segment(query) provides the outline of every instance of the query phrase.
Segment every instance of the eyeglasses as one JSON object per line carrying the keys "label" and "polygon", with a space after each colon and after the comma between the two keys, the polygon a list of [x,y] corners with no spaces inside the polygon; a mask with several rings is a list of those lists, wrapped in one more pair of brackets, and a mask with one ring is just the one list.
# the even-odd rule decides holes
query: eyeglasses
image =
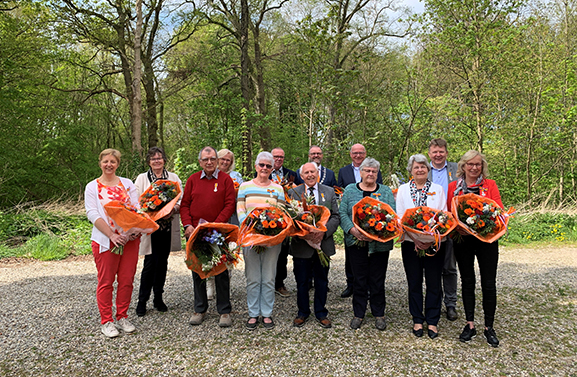
{"label": "eyeglasses", "polygon": [[204,158],[200,160],[200,161],[204,163],[211,162],[215,162],[216,160],[216,158],[212,157],[206,157],[208,158]]}
{"label": "eyeglasses", "polygon": [[161,157],[159,158],[151,158],[150,161],[161,161],[165,160]]}
{"label": "eyeglasses", "polygon": [[370,174],[378,174],[378,170],[370,169],[365,169],[367,168],[363,169],[363,172]]}
{"label": "eyeglasses", "polygon": [[284,156],[273,156],[274,159],[283,159],[286,157]]}
{"label": "eyeglasses", "polygon": [[365,152],[353,152],[350,154],[355,155],[364,155],[367,153]]}
{"label": "eyeglasses", "polygon": [[479,168],[482,167],[482,163],[466,163],[467,167],[472,168],[477,167],[475,168]]}
{"label": "eyeglasses", "polygon": [[310,156],[322,156],[323,153],[321,152],[316,152],[312,153],[309,153]]}
{"label": "eyeglasses", "polygon": [[272,167],[273,166],[269,164],[259,163],[258,162],[258,166],[261,168],[271,169]]}

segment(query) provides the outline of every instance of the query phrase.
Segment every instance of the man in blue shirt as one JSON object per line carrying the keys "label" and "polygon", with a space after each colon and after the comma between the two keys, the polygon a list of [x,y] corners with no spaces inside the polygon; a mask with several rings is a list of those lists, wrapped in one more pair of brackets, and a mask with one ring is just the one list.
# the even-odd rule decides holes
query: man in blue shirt
{"label": "man in blue shirt", "polygon": [[[431,167],[428,178],[433,182],[442,186],[446,197],[449,183],[457,179],[456,175],[457,169],[457,163],[447,162],[448,151],[447,148],[447,142],[441,138],[430,140],[428,153],[431,161]],[[456,311],[457,291],[457,273],[456,260],[453,251],[452,239],[446,238],[446,249],[445,260],[442,274],[443,278],[444,302],[446,307],[447,319],[453,321],[457,319],[458,315]]]}

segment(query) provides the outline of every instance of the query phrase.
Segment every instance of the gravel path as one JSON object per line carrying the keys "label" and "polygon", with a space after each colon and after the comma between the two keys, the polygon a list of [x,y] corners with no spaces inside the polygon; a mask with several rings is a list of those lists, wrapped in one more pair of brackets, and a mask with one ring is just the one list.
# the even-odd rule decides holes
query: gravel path
{"label": "gravel path", "polygon": [[[342,249],[333,259],[330,276],[329,311],[334,327],[324,330],[311,320],[302,328],[292,328],[292,320],[296,313],[295,285],[290,261],[287,287],[294,295],[284,299],[277,296],[274,315],[278,326],[271,330],[259,329],[251,333],[243,328],[247,315],[243,266],[233,271],[232,288],[234,327],[227,329],[217,328],[218,317],[212,300],[207,320],[199,328],[188,325],[193,305],[192,279],[183,261],[182,252],[170,256],[165,298],[169,311],[163,314],[154,310],[150,301],[147,316],[138,319],[134,313],[142,259],[139,264],[130,318],[138,329],[136,334],[109,340],[101,334],[95,296],[96,270],[91,255],[58,262],[43,262],[23,260],[0,261],[0,375],[5,376],[174,376],[223,375],[254,376],[307,376],[412,375],[475,376],[500,375],[528,376],[542,375],[577,376],[576,356],[577,350],[577,249],[573,247],[539,247],[532,249],[501,248],[498,282],[498,307],[495,327],[502,343],[498,349],[489,348],[481,334],[469,344],[461,344],[457,338],[464,324],[462,305],[458,302],[459,320],[450,322],[443,318],[439,324],[440,337],[433,341],[425,337],[418,339],[411,334],[411,319],[408,311],[406,282],[398,248],[392,251],[386,283],[388,329],[383,332],[376,331],[372,318],[368,317],[360,330],[354,331],[347,327],[352,315],[351,299],[340,299],[339,293],[344,287],[344,262]],[[478,302],[477,318],[482,319],[482,308]]]}

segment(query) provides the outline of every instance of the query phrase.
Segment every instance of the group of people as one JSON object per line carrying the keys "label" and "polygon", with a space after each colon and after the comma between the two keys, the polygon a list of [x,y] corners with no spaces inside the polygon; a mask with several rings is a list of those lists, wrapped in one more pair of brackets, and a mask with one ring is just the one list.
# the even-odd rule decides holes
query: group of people
{"label": "group of people", "polygon": [[[103,206],[112,199],[138,207],[138,197],[157,179],[167,179],[181,184],[180,178],[165,169],[167,158],[161,148],[153,147],[147,154],[148,171],[138,176],[134,184],[129,180],[115,175],[120,162],[120,153],[112,149],[103,150],[98,159],[103,174],[86,186],[85,199],[88,218],[94,225],[91,240],[98,276],[97,298],[103,333],[108,337],[134,332],[135,328],[127,319],[139,251],[145,256],[136,311],[137,316],[145,316],[152,291],[154,307],[161,312],[169,310],[162,298],[169,252],[180,249],[180,220],[187,240],[201,221],[241,224],[252,209],[285,203],[285,193],[279,182],[293,181],[295,185],[288,193],[291,198],[327,207],[330,213],[325,232],[290,238],[261,252],[246,246],[242,251],[245,264],[248,316],[244,327],[250,330],[274,327],[273,312],[275,293],[282,296],[290,295],[284,284],[287,274],[287,257],[292,254],[297,291],[297,314],[293,322],[294,327],[302,327],[313,314],[321,328],[333,327],[326,307],[329,267],[322,263],[317,252],[309,243],[320,243],[322,251],[329,257],[335,254],[334,233],[340,225],[344,233],[346,286],[340,297],[352,297],[353,317],[349,325],[354,330],[362,327],[369,302],[376,329],[383,330],[387,327],[385,315],[385,284],[389,255],[393,242],[378,242],[365,237],[353,224],[352,207],[366,196],[390,205],[401,218],[407,209],[424,206],[447,211],[454,196],[473,193],[493,199],[502,207],[499,191],[494,181],[488,178],[487,161],[481,153],[471,150],[464,154],[458,163],[448,162],[447,142],[442,139],[433,139],[428,148],[429,159],[420,153],[410,157],[407,168],[411,178],[394,194],[390,187],[383,184],[379,162],[367,156],[365,147],[358,143],[350,148],[351,163],[339,170],[337,180],[334,172],[322,165],[322,149],[313,145],[309,150],[309,160],[295,172],[283,166],[285,154],[281,148],[259,153],[255,160],[255,178],[245,181],[234,169],[234,154],[226,149],[218,151],[208,146],[199,151],[198,160],[201,170],[187,179],[181,201],[159,224],[159,230],[148,236],[133,235],[123,236],[115,233],[109,225]],[[415,250],[428,250],[431,245],[409,237],[404,238],[401,245],[403,264],[407,279],[409,310],[413,320],[412,333],[421,338],[426,328],[428,337],[436,339],[444,299],[447,319],[457,320],[457,264],[461,278],[463,306],[467,323],[458,339],[468,343],[475,335],[475,256],[480,269],[484,316],[484,334],[488,343],[496,348],[499,343],[493,325],[496,307],[496,275],[498,259],[498,240],[488,244],[462,232],[459,243],[446,237],[433,255],[421,257]],[[226,270],[214,277],[219,326],[231,327],[230,273]],[[191,325],[201,325],[209,308],[207,281],[193,271],[194,312],[190,320]],[[115,278],[118,282],[116,302],[116,323],[112,314],[112,295]],[[109,252],[116,245],[124,245],[124,253],[118,254]],[[340,205],[334,187],[344,187]],[[309,292],[314,286],[313,311],[310,307]],[[423,275],[427,290],[423,298]]]}

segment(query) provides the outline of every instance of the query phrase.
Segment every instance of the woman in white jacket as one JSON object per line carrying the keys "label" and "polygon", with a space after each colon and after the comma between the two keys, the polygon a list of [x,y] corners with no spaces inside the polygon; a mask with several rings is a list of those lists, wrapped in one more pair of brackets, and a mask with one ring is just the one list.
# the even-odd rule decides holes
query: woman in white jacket
{"label": "woman in white jacket", "polygon": [[[171,251],[181,250],[180,222],[179,217],[180,199],[171,214],[158,221],[159,229],[149,236],[143,236],[140,247],[140,255],[145,255],[140,283],[138,304],[135,313],[140,317],[146,315],[146,307],[152,291],[154,292],[153,305],[159,312],[166,312],[168,309],[162,298],[166,278],[168,263],[168,258]],[[146,160],[150,168],[147,172],[139,175],[135,182],[139,197],[155,180],[170,180],[178,183],[182,191],[182,183],[177,175],[166,170],[165,166],[167,159],[163,150],[158,147],[151,147],[147,153]]]}
{"label": "woman in white jacket", "polygon": [[[88,183],[85,189],[85,206],[88,218],[93,224],[91,239],[92,243],[92,249],[98,274],[98,282],[96,296],[101,318],[102,331],[105,336],[112,338],[119,335],[119,329],[126,333],[132,333],[137,329],[126,319],[133,289],[133,282],[138,259],[139,238],[140,234],[122,235],[114,232],[104,209],[104,205],[113,200],[118,200],[135,207],[139,208],[137,189],[129,179],[116,176],[116,171],[120,163],[121,153],[114,149],[105,149],[99,155],[99,163],[102,173],[100,177]],[[117,279],[116,310],[116,327],[113,320],[112,309],[113,284]],[[111,251],[116,246],[123,246],[123,253],[115,253]]]}
{"label": "woman in white jacket", "polygon": [[[438,330],[437,326],[440,318],[443,293],[441,281],[445,250],[445,245],[442,241],[439,250],[432,256],[419,257],[416,250],[428,250],[431,245],[412,238],[407,234],[401,246],[403,262],[408,284],[409,309],[413,319],[413,334],[418,337],[423,337],[423,323],[426,322],[428,327],[428,335],[432,340],[438,336]],[[401,218],[407,209],[421,206],[425,206],[436,209],[446,210],[446,199],[443,187],[428,180],[428,173],[431,168],[426,157],[420,153],[410,157],[407,168],[412,177],[409,182],[399,187],[396,200],[396,207],[397,213]],[[425,275],[426,291],[424,310],[423,315],[423,270]]]}

